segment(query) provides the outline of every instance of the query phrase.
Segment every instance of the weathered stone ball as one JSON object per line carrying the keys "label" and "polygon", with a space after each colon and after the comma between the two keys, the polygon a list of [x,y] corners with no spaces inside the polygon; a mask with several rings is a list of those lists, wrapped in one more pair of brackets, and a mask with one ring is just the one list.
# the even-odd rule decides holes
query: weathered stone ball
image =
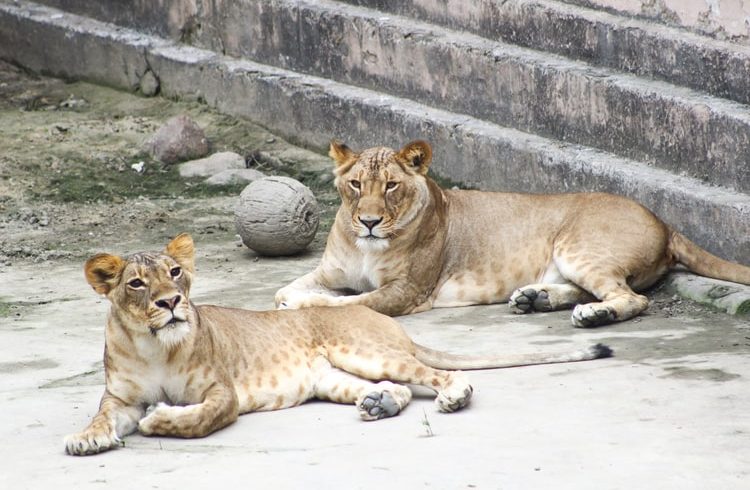
{"label": "weathered stone ball", "polygon": [[257,180],[249,184],[241,193],[235,209],[235,224],[244,244],[261,255],[275,256],[295,254],[305,249],[313,239],[319,224],[319,210],[317,202],[310,189],[298,181],[287,177],[273,176]]}

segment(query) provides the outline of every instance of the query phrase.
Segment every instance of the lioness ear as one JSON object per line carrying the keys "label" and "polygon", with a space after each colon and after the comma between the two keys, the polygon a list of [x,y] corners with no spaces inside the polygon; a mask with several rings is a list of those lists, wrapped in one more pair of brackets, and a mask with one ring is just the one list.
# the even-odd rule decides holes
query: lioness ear
{"label": "lioness ear", "polygon": [[126,264],[124,260],[120,257],[108,254],[97,254],[89,259],[85,264],[84,269],[86,280],[98,294],[106,295],[116,286],[119,281],[120,276]]}
{"label": "lioness ear", "polygon": [[431,146],[426,141],[420,140],[409,142],[400,150],[398,154],[402,159],[406,160],[407,165],[413,170],[424,176],[427,172],[431,163],[432,155]]}
{"label": "lioness ear", "polygon": [[181,267],[190,272],[194,272],[194,243],[190,235],[186,233],[182,233],[176,237],[166,246],[165,253],[171,257],[180,264]]}
{"label": "lioness ear", "polygon": [[342,142],[334,139],[330,141],[329,155],[334,161],[338,167],[352,163],[352,162],[356,157],[358,155]]}

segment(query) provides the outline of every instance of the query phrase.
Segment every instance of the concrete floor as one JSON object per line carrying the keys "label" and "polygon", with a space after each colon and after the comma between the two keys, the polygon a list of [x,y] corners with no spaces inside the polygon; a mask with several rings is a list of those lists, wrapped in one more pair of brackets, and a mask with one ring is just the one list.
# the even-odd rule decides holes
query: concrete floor
{"label": "concrete floor", "polygon": [[[515,316],[503,305],[436,310],[400,319],[405,328],[421,344],[461,353],[480,353],[564,349],[601,341],[613,346],[617,357],[598,361],[469,373],[476,392],[469,408],[451,415],[437,413],[430,396],[424,392],[398,417],[371,423],[360,422],[354,407],[317,402],[282,411],[244,415],[235,424],[204,439],[190,440],[128,436],[123,447],[97,456],[76,458],[64,454],[63,436],[82,429],[96,411],[103,386],[102,365],[103,327],[108,304],[88,288],[79,263],[49,263],[40,274],[40,265],[13,265],[0,274],[0,297],[14,305],[0,321],[0,416],[5,422],[0,429],[0,488],[205,488],[239,484],[244,488],[309,488],[568,489],[750,489],[750,323],[742,319],[699,309],[653,306],[646,315],[627,323],[594,330],[572,329],[568,312]],[[237,246],[199,243],[198,274],[192,297],[195,302],[259,308],[270,308],[274,290],[315,265],[318,254],[292,259],[259,259]]]}

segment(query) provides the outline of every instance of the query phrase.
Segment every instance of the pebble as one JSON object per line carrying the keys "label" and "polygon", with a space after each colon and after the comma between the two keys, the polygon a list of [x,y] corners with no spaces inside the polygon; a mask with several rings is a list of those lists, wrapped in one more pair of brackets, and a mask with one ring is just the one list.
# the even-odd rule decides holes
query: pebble
{"label": "pebble", "polygon": [[145,144],[145,150],[156,159],[166,164],[172,164],[183,161],[204,157],[209,151],[208,141],[202,129],[188,116],[183,114],[167,121]]}
{"label": "pebble", "polygon": [[180,176],[184,178],[195,177],[210,177],[231,169],[246,169],[245,158],[237,153],[227,151],[225,152],[217,152],[207,157],[182,163],[179,167]]}
{"label": "pebble", "polygon": [[243,169],[229,169],[218,173],[205,180],[205,183],[212,185],[220,185],[245,183],[249,183],[265,177],[265,175],[258,170],[242,168]]}

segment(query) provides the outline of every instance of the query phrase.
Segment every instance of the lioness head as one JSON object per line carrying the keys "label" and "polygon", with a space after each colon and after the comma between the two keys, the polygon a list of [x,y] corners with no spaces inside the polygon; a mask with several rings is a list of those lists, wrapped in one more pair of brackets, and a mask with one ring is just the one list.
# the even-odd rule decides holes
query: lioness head
{"label": "lioness head", "polygon": [[188,298],[194,267],[194,246],[191,236],[182,233],[170,242],[163,253],[138,253],[124,258],[108,254],[97,254],[87,261],[84,268],[86,279],[96,292],[106,296],[112,304],[112,313],[129,329],[137,333],[150,333],[166,345],[173,345],[180,342],[189,331],[188,317],[190,310]]}
{"label": "lioness head", "polygon": [[416,217],[429,199],[429,192],[425,176],[430,166],[432,153],[430,145],[424,141],[413,141],[399,150],[382,147],[371,148],[357,153],[341,142],[333,140],[330,145],[329,154],[336,164],[336,185],[342,200],[342,205],[349,209],[351,216],[351,228],[357,239],[357,244],[361,249],[378,250],[386,248],[389,242]]}

